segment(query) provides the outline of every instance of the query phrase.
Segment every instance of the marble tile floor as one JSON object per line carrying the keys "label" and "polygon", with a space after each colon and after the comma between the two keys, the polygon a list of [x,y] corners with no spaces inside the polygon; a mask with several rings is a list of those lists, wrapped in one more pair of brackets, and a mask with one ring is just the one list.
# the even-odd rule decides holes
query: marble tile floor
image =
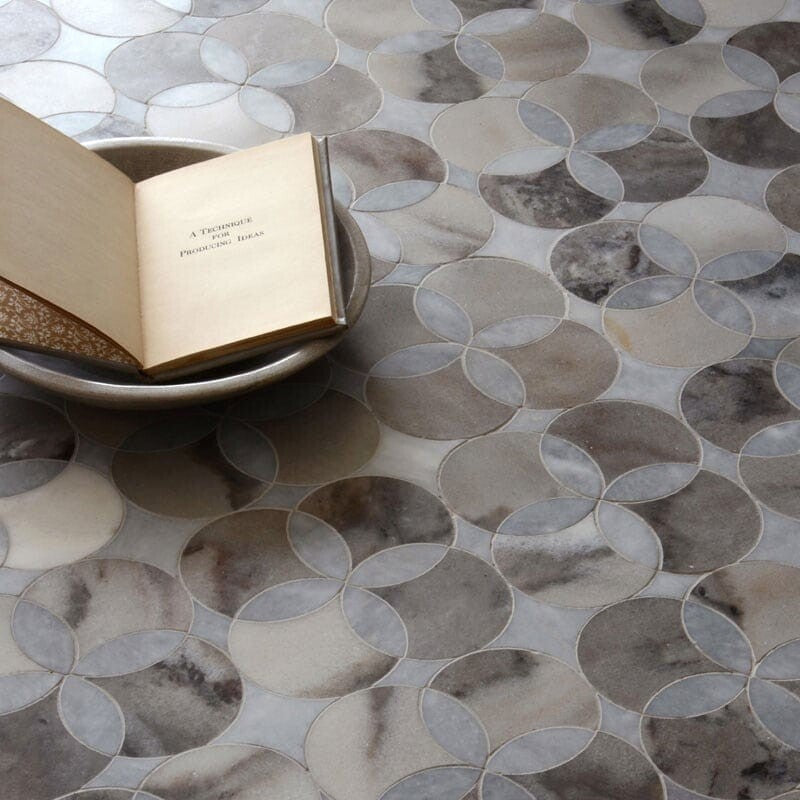
{"label": "marble tile floor", "polygon": [[0,93],[80,141],[126,135],[186,136],[246,147],[305,130],[329,136],[337,198],[351,208],[371,246],[375,282],[363,317],[333,355],[280,386],[217,405],[169,413],[110,413],[47,396],[7,377],[0,379],[0,797],[5,800],[698,800],[800,800],[800,61],[800,0],[0,0]]}

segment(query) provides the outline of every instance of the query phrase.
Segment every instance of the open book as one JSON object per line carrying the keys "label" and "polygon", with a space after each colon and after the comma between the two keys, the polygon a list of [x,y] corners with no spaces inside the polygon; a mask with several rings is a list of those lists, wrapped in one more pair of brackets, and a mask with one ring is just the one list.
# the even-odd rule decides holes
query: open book
{"label": "open book", "polygon": [[0,343],[99,361],[162,379],[190,372],[304,337],[332,333],[346,324],[338,279],[336,246],[325,148],[307,133],[198,163],[136,183],[100,157],[10,103],[0,100]]}

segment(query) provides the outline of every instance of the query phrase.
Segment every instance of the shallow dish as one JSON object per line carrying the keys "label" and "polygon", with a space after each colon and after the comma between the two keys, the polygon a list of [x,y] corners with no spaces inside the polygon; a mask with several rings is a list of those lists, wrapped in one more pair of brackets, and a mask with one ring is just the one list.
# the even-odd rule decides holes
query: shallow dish
{"label": "shallow dish", "polygon": [[[60,358],[7,347],[0,347],[0,370],[44,389],[94,405],[118,408],[163,408],[210,402],[252,390],[284,379],[318,359],[334,347],[346,333],[341,333],[292,345],[176,381],[154,384],[129,375]],[[101,139],[85,145],[137,181],[177,168],[232,152],[234,148],[193,140],[152,138]],[[337,205],[336,212],[347,320],[350,325],[354,324],[363,309],[370,284],[371,266],[369,251],[357,225],[346,209]]]}

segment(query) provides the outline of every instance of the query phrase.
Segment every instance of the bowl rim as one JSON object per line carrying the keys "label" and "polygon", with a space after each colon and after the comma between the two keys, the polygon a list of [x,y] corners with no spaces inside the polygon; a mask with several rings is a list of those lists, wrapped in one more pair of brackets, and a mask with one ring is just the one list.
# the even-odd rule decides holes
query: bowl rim
{"label": "bowl rim", "polygon": [[[96,406],[124,409],[166,408],[213,402],[262,387],[285,378],[316,361],[337,345],[346,334],[346,330],[336,334],[295,344],[292,350],[275,361],[238,373],[215,378],[188,379],[180,383],[142,384],[121,384],[73,375],[26,359],[0,345],[0,371],[53,393]],[[371,280],[371,257],[363,234],[347,208],[337,204],[337,215],[353,243],[355,266],[352,291],[346,305],[346,313],[349,327],[355,324],[365,304]],[[165,145],[215,152],[220,155],[236,152],[239,148],[201,140],[170,137],[114,137],[82,143],[92,151]]]}

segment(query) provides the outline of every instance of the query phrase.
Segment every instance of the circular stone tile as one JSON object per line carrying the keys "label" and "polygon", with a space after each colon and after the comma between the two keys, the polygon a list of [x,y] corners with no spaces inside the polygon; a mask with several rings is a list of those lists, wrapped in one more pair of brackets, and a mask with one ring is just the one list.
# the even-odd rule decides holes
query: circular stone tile
{"label": "circular stone tile", "polygon": [[574,11],[575,21],[583,30],[594,38],[614,46],[638,50],[653,50],[683,44],[701,31],[700,25],[687,22],[671,14],[655,0],[626,0],[615,4],[577,4]]}
{"label": "circular stone tile", "polygon": [[494,569],[484,561],[464,551],[452,550],[431,569],[419,577],[398,585],[373,589],[374,593],[385,600],[400,616],[408,632],[408,657],[426,659],[451,658],[485,645],[501,632],[510,618],[512,598],[509,588]]}
{"label": "circular stone tile", "polygon": [[593,616],[580,633],[577,651],[582,671],[597,690],[617,704],[634,711],[642,711],[655,693],[672,682],[687,676],[720,671],[720,667],[704,655],[688,637],[682,622],[680,601],[663,598],[636,598],[609,606]]}
{"label": "circular stone tile", "polygon": [[[98,648],[128,634],[155,630],[188,631],[193,617],[191,599],[179,581],[156,567],[138,562],[113,559],[93,559],[72,564],[50,571],[30,585],[23,595],[25,601],[39,605],[66,621],[74,635],[81,659],[85,658]],[[17,636],[36,632],[17,629]],[[119,671],[126,671],[127,664],[121,662]],[[132,608],[130,600],[134,595],[138,600]],[[20,645],[24,647],[26,642],[20,638]]]}
{"label": "circular stone tile", "polygon": [[[409,687],[376,687],[341,699],[329,706],[317,717],[307,736],[305,753],[310,772],[322,790],[334,800],[373,800],[398,781],[412,773],[453,763],[453,756],[441,747],[432,736],[423,721],[420,710],[421,690]],[[374,735],[376,731],[392,730],[392,737]]]}
{"label": "circular stone tile", "polygon": [[203,640],[188,637],[177,650],[151,667],[126,675],[104,678],[93,678],[92,682],[105,691],[119,704],[125,719],[125,735],[121,755],[128,757],[153,757],[173,754],[205,744],[226,729],[237,716],[242,698],[242,683],[237,671],[222,652]]}
{"label": "circular stone tile", "polygon": [[124,511],[123,500],[108,479],[96,471],[72,462],[47,482],[12,496],[0,498],[0,521],[5,531],[10,548],[4,565],[17,569],[45,569],[82,558],[92,553],[112,539],[123,521]]}
{"label": "circular stone tile", "polygon": [[67,461],[71,458],[75,448],[75,435],[70,425],[61,413],[51,406],[38,401],[5,394],[0,397],[0,464],[27,459],[54,459]]}
{"label": "circular stone tile", "polygon": [[535,797],[577,797],[589,786],[602,797],[612,797],[618,800],[663,800],[665,794],[658,774],[651,764],[640,752],[624,741],[606,733],[598,733],[584,751],[564,764],[537,774],[510,776],[512,780],[529,791]]}
{"label": "circular stone tile", "polygon": [[[671,779],[695,792],[733,800],[744,795],[754,798],[770,798],[794,787],[800,779],[800,753],[782,744],[763,729],[751,713],[744,698],[740,697],[723,708],[704,715],[683,719],[645,718],[642,731],[644,746],[657,766]],[[696,754],[699,748],[704,755],[702,759],[689,757],[689,753]]]}
{"label": "circular stone tile", "polygon": [[233,661],[250,679],[272,692],[297,698],[325,698],[341,696],[369,686],[387,674],[396,665],[396,659],[368,644],[354,631],[342,607],[341,597],[337,596],[318,609],[294,618],[275,621],[254,621],[237,618],[230,629],[229,646]]}
{"label": "circular stone tile", "polygon": [[182,18],[180,13],[153,0],[111,0],[99,6],[89,6],[76,0],[53,0],[52,6],[62,19],[74,27],[90,33],[106,36],[140,36],[167,28]]}
{"label": "circular stone tile", "polygon": [[735,359],[705,368],[690,378],[684,386],[681,396],[681,409],[687,421],[699,434],[718,446],[737,453],[750,437],[766,427],[799,418],[800,414],[781,394],[774,382],[772,362],[759,359]]}
{"label": "circular stone tile", "polygon": [[731,481],[714,473],[701,470],[691,482],[675,493],[661,499],[627,506],[651,526],[660,541],[663,552],[663,569],[673,572],[700,573],[737,561],[754,547],[760,535],[762,523],[758,508],[744,491]]}
{"label": "circular stone tile", "polygon": [[777,219],[788,227],[800,233],[800,199],[794,188],[800,180],[800,165],[794,165],[775,176],[767,188],[766,201],[770,210]]}
{"label": "circular stone tile", "polygon": [[134,451],[118,450],[112,464],[112,475],[118,487],[130,500],[148,511],[174,517],[196,518],[215,516],[236,510],[250,503],[263,493],[267,485],[238,469],[225,457],[215,433],[211,433],[199,440],[181,447],[155,451]]}
{"label": "circular stone tile", "polygon": [[254,509],[227,515],[205,526],[191,538],[184,548],[180,562],[181,575],[187,586],[196,598],[213,610],[232,617],[242,605],[260,591],[287,581],[315,577],[316,573],[300,560],[292,548],[287,537],[289,512],[275,509]]}
{"label": "circular stone tile", "polygon": [[543,228],[569,228],[594,222],[607,215],[617,204],[613,201],[594,193],[575,180],[568,169],[565,160],[541,171],[515,175],[496,175],[484,173],[480,178],[479,185],[481,194],[488,204],[499,213],[517,222]]}
{"label": "circular stone tile", "polygon": [[[83,745],[65,728],[58,711],[58,691],[54,691],[40,701],[12,714],[0,715],[0,745],[7,762],[0,770],[3,782],[4,800],[29,800],[33,797],[57,797],[77,789],[101,772],[111,760],[111,756],[102,754]],[[16,767],[21,763],[26,763],[26,769],[21,770]]]}
{"label": "circular stone tile", "polygon": [[164,800],[185,800],[215,794],[230,800],[247,800],[265,792],[274,797],[295,800],[318,800],[319,793],[307,772],[291,759],[272,750],[251,745],[237,744],[222,744],[209,746],[176,756],[160,766],[148,776],[142,785],[143,790]]}
{"label": "circular stone tile", "polygon": [[570,668],[550,656],[521,649],[492,649],[469,654],[450,663],[439,672],[430,683],[431,688],[455,697],[474,713],[485,727],[492,750],[523,733],[558,726],[579,727],[594,729],[599,721],[599,709],[597,697],[589,685]]}
{"label": "circular stone tile", "polygon": [[7,99],[39,118],[57,114],[77,111],[107,113],[113,110],[115,103],[115,91],[105,77],[87,67],[67,62],[41,60],[13,64],[0,71],[0,93]]}
{"label": "circular stone tile", "polygon": [[59,18],[43,5],[33,0],[12,0],[0,8],[0,65],[17,63],[39,56],[47,51],[56,41],[60,32]]}
{"label": "circular stone tile", "polygon": [[[479,435],[502,425],[512,417],[516,408],[503,402],[496,401],[477,389],[465,374],[460,362],[456,361],[447,366],[424,375],[396,378],[370,377],[367,383],[366,394],[368,402],[378,416],[391,427],[417,437],[448,440]],[[429,413],[431,408],[437,408],[436,416]]]}
{"label": "circular stone tile", "polygon": [[366,407],[347,395],[330,390],[318,401],[307,408],[283,418],[252,422],[252,426],[267,436],[278,456],[277,482],[300,485],[311,485],[333,480],[355,472],[370,460],[378,445],[379,429],[376,420]]}
{"label": "circular stone tile", "polygon": [[325,521],[341,535],[350,551],[354,566],[365,559],[390,547],[418,543],[450,545],[454,538],[453,521],[444,505],[433,495],[416,485],[394,478],[374,476],[349,478],[324,486],[305,498],[299,506],[299,510]]}
{"label": "circular stone tile", "polygon": [[547,429],[547,433],[573,443],[591,455],[602,471],[607,483],[629,471],[653,464],[668,464],[672,463],[695,464],[700,460],[700,443],[681,422],[664,411],[638,403],[623,401],[597,401],[565,412],[555,419]]}
{"label": "circular stone tile", "polygon": [[492,557],[502,575],[513,585],[538,601],[568,607],[591,608],[626,598],[638,592],[651,581],[657,571],[653,567],[629,561],[612,548],[590,516],[575,524],[553,533],[534,533],[530,535],[497,535],[492,541]]}
{"label": "circular stone tile", "polygon": [[550,256],[550,263],[556,277],[565,289],[583,300],[600,304],[617,289],[641,278],[667,274],[665,270],[649,258],[639,242],[639,222],[612,221],[587,225],[567,234],[558,241]]}
{"label": "circular stone tile", "polygon": [[[535,503],[563,497],[574,497],[573,493],[554,479],[545,467],[540,454],[540,434],[524,432],[501,432],[468,441],[451,452],[443,464],[440,474],[440,486],[443,498],[460,516],[485,529],[495,531],[511,513]],[[503,476],[502,483],[497,481],[498,474]]]}
{"label": "circular stone tile", "polygon": [[219,77],[210,71],[202,59],[201,52],[204,37],[193,33],[177,32],[167,32],[132,38],[118,47],[109,55],[105,68],[108,78],[119,91],[141,102],[146,102],[163,92],[176,86],[218,81]]}
{"label": "circular stone tile", "polygon": [[724,567],[701,579],[691,592],[691,599],[717,611],[733,621],[747,636],[758,660],[776,646],[800,637],[800,569],[768,561],[754,561],[736,564]]}
{"label": "circular stone tile", "polygon": [[353,183],[358,197],[373,189],[394,182],[416,180],[442,182],[445,178],[445,164],[437,152],[427,144],[413,137],[387,130],[359,130],[333,136],[328,144],[332,166],[342,169]]}
{"label": "circular stone tile", "polygon": [[599,154],[601,158],[615,170],[624,183],[624,199],[629,202],[660,202],[679,198],[690,193],[702,185],[708,173],[709,166],[707,156],[692,140],[672,130],[658,127],[647,138],[630,147]]}

